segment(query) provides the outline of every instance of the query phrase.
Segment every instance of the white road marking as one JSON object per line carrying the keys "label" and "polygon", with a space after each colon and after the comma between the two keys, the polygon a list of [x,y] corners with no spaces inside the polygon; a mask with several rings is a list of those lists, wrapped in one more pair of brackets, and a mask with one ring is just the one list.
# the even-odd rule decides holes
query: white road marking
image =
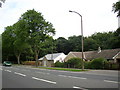
{"label": "white road marking", "polygon": [[89,89],[80,88],[82,87],[73,86],[73,88],[84,90],[88,90]]}
{"label": "white road marking", "polygon": [[4,71],[11,72],[10,70],[6,70]]}
{"label": "white road marking", "polygon": [[35,73],[47,74],[49,75],[50,73],[38,72]]}
{"label": "white road marking", "polygon": [[3,70],[1,67],[0,70]]}
{"label": "white road marking", "polygon": [[71,76],[61,75],[57,75],[59,76],[72,78],[82,79],[86,79],[88,78],[78,77]]}
{"label": "white road marking", "polygon": [[115,83],[120,83],[116,81],[104,80],[104,82],[108,82]]}
{"label": "white road marking", "polygon": [[14,72],[14,73],[22,76],[27,76],[21,73]]}
{"label": "white road marking", "polygon": [[56,82],[51,81],[47,80],[34,77],[32,77],[33,79],[42,81],[54,84],[56,84]]}

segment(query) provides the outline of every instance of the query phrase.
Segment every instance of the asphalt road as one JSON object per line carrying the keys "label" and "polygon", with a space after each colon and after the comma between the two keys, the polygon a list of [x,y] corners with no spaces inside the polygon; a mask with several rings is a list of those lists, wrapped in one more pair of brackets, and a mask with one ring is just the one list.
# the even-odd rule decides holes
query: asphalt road
{"label": "asphalt road", "polygon": [[[103,70],[89,71],[83,72],[79,72],[61,71],[53,70],[41,69],[33,68],[29,67],[19,66],[6,67],[0,66],[0,74],[2,70],[2,88],[72,88],[88,90],[92,88],[114,88],[112,89],[116,88],[117,89],[120,83],[119,81],[118,83],[118,71]],[[1,80],[1,76],[0,78]]]}

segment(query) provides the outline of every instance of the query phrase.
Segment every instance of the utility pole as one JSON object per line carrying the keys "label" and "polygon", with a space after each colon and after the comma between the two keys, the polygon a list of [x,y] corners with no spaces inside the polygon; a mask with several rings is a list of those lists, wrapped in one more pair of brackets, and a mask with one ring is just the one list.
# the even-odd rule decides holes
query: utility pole
{"label": "utility pole", "polygon": [[82,70],[84,70],[84,53],[83,55],[84,50],[83,39],[83,26],[82,15],[75,11],[68,10],[70,11],[68,12],[72,12],[78,14],[81,18],[81,34],[82,38],[81,36],[82,49]]}

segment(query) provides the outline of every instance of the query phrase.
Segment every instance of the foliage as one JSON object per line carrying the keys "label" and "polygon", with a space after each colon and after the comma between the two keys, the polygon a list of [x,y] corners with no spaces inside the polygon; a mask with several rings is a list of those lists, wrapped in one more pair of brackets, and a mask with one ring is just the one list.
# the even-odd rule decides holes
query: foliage
{"label": "foliage", "polygon": [[50,33],[51,34],[55,34],[55,29],[54,29],[52,24],[48,22],[43,18],[42,14],[38,12],[33,9],[34,10],[29,10],[23,14],[20,18],[20,22],[21,20],[25,21],[26,25],[25,23],[26,27],[25,27],[27,34],[28,32],[28,41],[32,48],[35,55],[35,59],[37,64],[35,65],[38,66],[37,63],[38,65],[38,56],[40,51],[42,51],[44,43],[47,37],[48,39]]}
{"label": "foliage", "polygon": [[91,61],[85,61],[84,64],[85,69],[91,69]]}
{"label": "foliage", "polygon": [[[90,37],[88,38],[92,38],[94,40],[95,44],[92,44],[97,46],[92,47],[96,49],[97,49],[98,45],[99,46],[103,49],[112,49],[113,45],[111,42],[115,43],[114,42],[114,33],[112,32],[107,32],[109,33],[106,32],[102,33],[96,33],[94,34]],[[97,48],[95,48],[95,47],[96,47]]]}
{"label": "foliage", "polygon": [[[14,25],[6,27],[6,30],[2,33],[3,47],[3,51],[4,59],[9,59],[11,54],[12,54],[12,56],[16,55],[18,62],[19,65],[20,61],[21,54],[22,55],[28,59],[27,57],[34,57],[34,61],[35,59],[38,63],[38,56],[40,51],[43,52],[44,50],[47,51],[46,49],[51,47],[51,45],[46,48],[47,44],[50,43],[50,39],[52,39],[52,35],[51,37],[50,34],[55,34],[55,29],[54,29],[52,24],[44,19],[41,13],[38,12],[33,9],[34,10],[29,10],[22,15],[19,20],[19,21],[14,24]],[[23,55],[24,54],[26,55]],[[37,63],[36,64],[37,66]]]}
{"label": "foliage", "polygon": [[68,54],[70,50],[70,46],[68,40],[67,40],[63,37],[58,37],[60,38],[56,39],[56,49],[58,53],[64,52],[62,53]]}
{"label": "foliage", "polygon": [[68,68],[82,68],[82,60],[79,58],[72,58],[70,59],[66,62],[68,66]]}
{"label": "foliage", "polygon": [[76,35],[69,37],[68,39],[70,46],[71,51],[82,51],[81,48],[81,36],[74,36]]}
{"label": "foliage", "polygon": [[56,67],[64,67],[64,63],[58,61],[53,65]]}
{"label": "foliage", "polygon": [[106,61],[107,63],[107,60],[103,58],[97,58],[91,61],[91,68],[94,69],[104,69],[104,65]]}
{"label": "foliage", "polygon": [[120,16],[120,1],[119,1],[115,3],[113,3],[113,9],[114,13],[117,12],[117,16]]}
{"label": "foliage", "polygon": [[114,41],[113,48],[120,48],[120,28],[118,28],[114,33],[114,38],[115,36]]}
{"label": "foliage", "polygon": [[0,7],[2,7],[2,3],[5,3],[6,0],[0,0]]}

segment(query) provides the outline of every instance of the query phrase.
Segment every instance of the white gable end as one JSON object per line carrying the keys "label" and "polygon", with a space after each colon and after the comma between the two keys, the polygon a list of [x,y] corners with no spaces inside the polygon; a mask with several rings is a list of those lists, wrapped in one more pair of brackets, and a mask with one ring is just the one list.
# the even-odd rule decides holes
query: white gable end
{"label": "white gable end", "polygon": [[54,59],[54,63],[58,61],[61,62],[63,62],[65,57],[67,56],[63,53],[62,52],[59,56]]}

